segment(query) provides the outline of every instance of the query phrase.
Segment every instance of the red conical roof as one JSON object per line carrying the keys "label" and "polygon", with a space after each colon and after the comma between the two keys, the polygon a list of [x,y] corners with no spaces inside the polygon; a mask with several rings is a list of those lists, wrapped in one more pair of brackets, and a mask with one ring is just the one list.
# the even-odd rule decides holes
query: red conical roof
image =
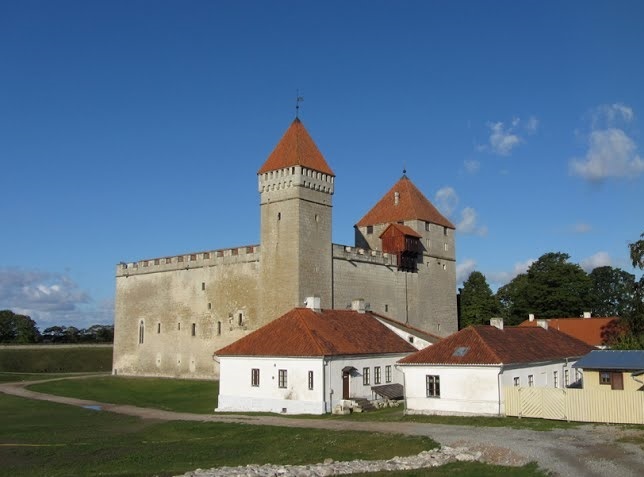
{"label": "red conical roof", "polygon": [[[421,220],[454,229],[456,228],[449,220],[442,215],[416,187],[406,175],[404,175],[356,225],[360,227],[363,226],[398,222],[408,220]],[[399,194],[397,204],[395,196],[396,192]]]}
{"label": "red conical roof", "polygon": [[296,118],[285,133],[273,151],[258,172],[258,174],[262,174],[266,172],[287,168],[293,166],[301,166],[333,176],[335,176],[311,137],[300,120]]}

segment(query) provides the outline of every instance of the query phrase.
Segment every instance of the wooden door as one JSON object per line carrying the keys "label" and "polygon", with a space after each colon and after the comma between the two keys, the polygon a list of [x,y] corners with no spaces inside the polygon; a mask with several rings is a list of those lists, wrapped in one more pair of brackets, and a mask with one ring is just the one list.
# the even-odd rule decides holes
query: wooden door
{"label": "wooden door", "polygon": [[623,384],[623,374],[620,372],[613,372],[611,378],[611,389],[614,390],[622,390],[624,389]]}
{"label": "wooden door", "polygon": [[342,398],[345,399],[350,399],[350,391],[349,387],[350,377],[350,373],[348,372],[343,372],[343,393]]}

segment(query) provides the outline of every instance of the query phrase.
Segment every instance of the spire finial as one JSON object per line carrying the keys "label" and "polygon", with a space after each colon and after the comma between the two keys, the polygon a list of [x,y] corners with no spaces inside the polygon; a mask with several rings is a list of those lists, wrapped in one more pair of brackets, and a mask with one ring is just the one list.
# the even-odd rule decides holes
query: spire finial
{"label": "spire finial", "polygon": [[299,95],[299,89],[297,89],[296,92],[296,119],[299,119],[299,113],[300,103],[303,102],[304,98],[303,97]]}
{"label": "spire finial", "polygon": [[407,173],[406,166],[406,161],[404,161],[403,164],[403,177],[406,177],[406,171]]}

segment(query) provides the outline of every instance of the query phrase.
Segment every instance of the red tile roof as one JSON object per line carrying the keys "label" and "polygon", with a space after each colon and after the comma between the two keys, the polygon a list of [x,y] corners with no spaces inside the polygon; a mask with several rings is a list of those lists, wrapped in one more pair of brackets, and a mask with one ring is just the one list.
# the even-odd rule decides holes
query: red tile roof
{"label": "red tile roof", "polygon": [[409,236],[420,238],[423,236],[421,235],[413,229],[411,227],[396,223],[392,223],[386,228],[380,236],[381,237],[385,234],[390,227],[394,228],[404,235]]}
{"label": "red tile roof", "polygon": [[472,365],[513,364],[536,362],[569,357],[576,357],[585,355],[591,351],[592,347],[572,337],[553,329],[546,330],[542,328],[522,327],[507,327],[502,330],[492,326],[470,326],[444,339],[433,345],[406,357],[400,360],[399,364],[427,364]]}
{"label": "red tile roof", "polygon": [[219,356],[320,356],[399,353],[408,353],[416,351],[414,347],[393,332],[369,313],[360,313],[350,310],[324,310],[317,312],[307,308],[295,308],[284,315],[250,334],[214,353]]}
{"label": "red tile roof", "polygon": [[[619,319],[616,317],[592,317],[590,318],[555,318],[547,319],[549,329],[556,329],[566,334],[576,338],[592,346],[600,346],[605,344],[605,339],[607,335],[614,331]],[[534,327],[538,326],[536,320],[532,321],[527,320],[518,325],[521,327]]]}
{"label": "red tile roof", "polygon": [[[360,227],[363,226],[397,222],[407,220],[421,220],[444,226],[455,230],[455,226],[436,209],[423,194],[419,191],[409,178],[404,175],[356,225]],[[399,192],[398,204],[395,203],[395,193]]]}
{"label": "red tile roof", "polygon": [[258,172],[258,174],[262,174],[266,172],[287,168],[293,166],[302,166],[333,176],[335,175],[300,120],[296,118],[285,133],[273,151]]}

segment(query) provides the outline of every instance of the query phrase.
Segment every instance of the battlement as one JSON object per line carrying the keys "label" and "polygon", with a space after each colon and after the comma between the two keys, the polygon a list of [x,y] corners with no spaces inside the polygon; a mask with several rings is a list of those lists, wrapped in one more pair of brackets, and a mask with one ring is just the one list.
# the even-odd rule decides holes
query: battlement
{"label": "battlement", "polygon": [[250,245],[241,247],[215,250],[149,259],[141,260],[134,262],[121,262],[116,267],[116,277],[122,276],[137,275],[167,271],[182,270],[207,267],[210,266],[259,261],[260,253],[260,249],[259,245]]}
{"label": "battlement", "polygon": [[331,194],[334,194],[334,176],[301,166],[292,166],[285,168],[263,173],[258,175],[258,191],[262,193],[294,187],[302,187]]}
{"label": "battlement", "polygon": [[339,259],[351,261],[372,263],[397,267],[397,258],[395,255],[375,250],[366,249],[348,246],[337,244],[333,244],[333,259]]}

